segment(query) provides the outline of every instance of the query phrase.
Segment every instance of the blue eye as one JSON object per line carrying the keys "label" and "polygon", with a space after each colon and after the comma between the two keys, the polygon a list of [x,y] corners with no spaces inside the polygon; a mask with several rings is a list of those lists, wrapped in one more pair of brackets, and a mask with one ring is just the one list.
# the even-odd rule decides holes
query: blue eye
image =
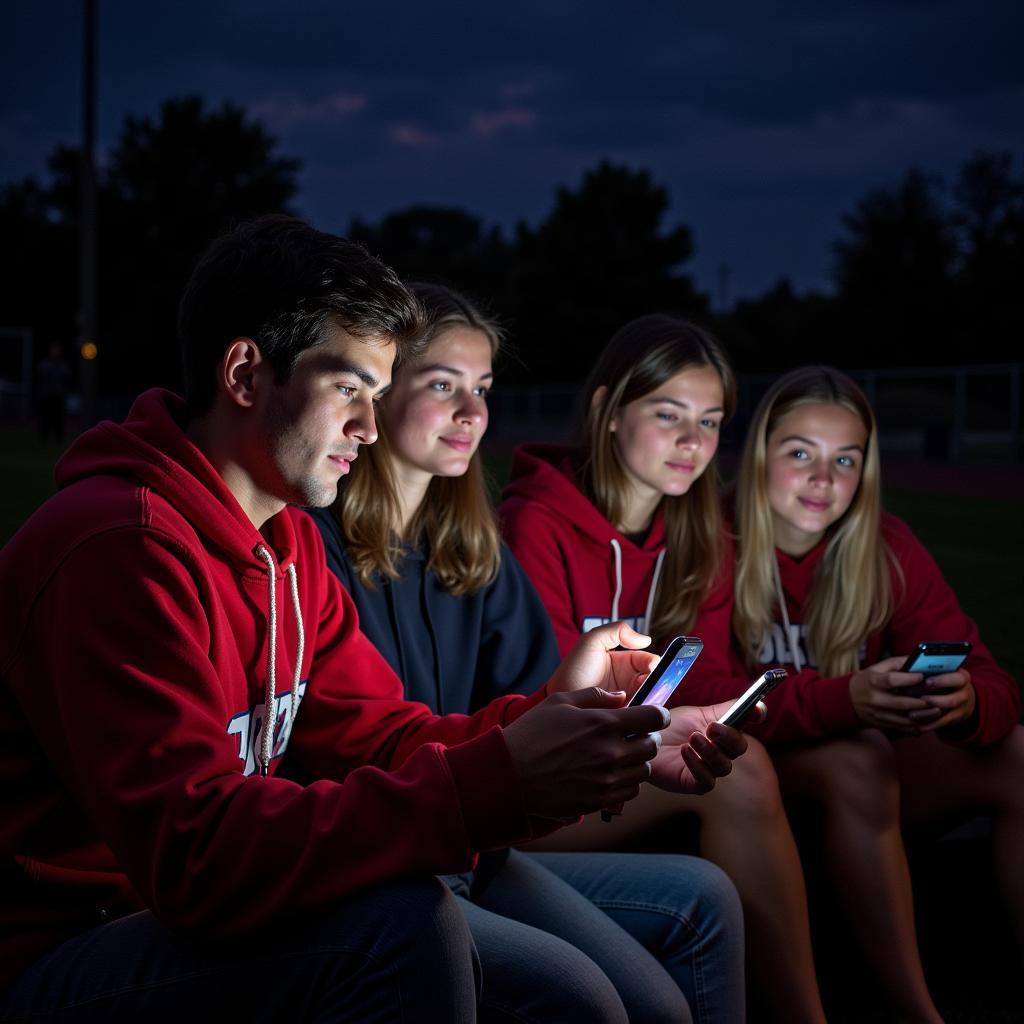
{"label": "blue eye", "polygon": [[847,455],[839,456],[836,461],[841,466],[848,468],[855,468],[856,464],[855,459]]}
{"label": "blue eye", "polygon": [[809,457],[807,452],[802,449],[796,449],[789,453],[791,458],[802,461],[807,459]]}
{"label": "blue eye", "polygon": [[657,412],[656,417],[663,422],[672,423],[677,422],[677,417],[675,414],[666,412]]}
{"label": "blue eye", "polygon": [[708,418],[701,421],[701,426],[710,430],[717,430],[719,427],[719,421]]}
{"label": "blue eye", "polygon": [[490,389],[482,386],[474,389],[473,393],[478,397],[485,399],[488,397]]}
{"label": "blue eye", "polygon": [[449,382],[441,380],[443,381],[435,381],[430,383],[429,387],[434,390],[443,393],[451,392],[451,386]]}

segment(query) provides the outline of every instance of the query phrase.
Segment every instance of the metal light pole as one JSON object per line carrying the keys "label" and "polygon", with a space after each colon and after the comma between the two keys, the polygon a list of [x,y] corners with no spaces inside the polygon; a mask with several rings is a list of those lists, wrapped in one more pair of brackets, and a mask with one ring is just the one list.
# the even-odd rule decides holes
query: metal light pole
{"label": "metal light pole", "polygon": [[80,181],[79,270],[79,304],[78,319],[80,364],[79,369],[84,424],[88,426],[96,421],[96,358],[98,351],[96,340],[96,181],[94,151],[95,145],[95,52],[96,0],[83,0],[84,42],[82,87],[82,135]]}

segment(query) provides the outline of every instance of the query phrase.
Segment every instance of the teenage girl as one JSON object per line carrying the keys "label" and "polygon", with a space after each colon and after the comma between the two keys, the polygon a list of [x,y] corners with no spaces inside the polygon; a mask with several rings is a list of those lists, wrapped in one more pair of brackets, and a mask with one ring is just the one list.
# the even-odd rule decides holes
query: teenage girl
{"label": "teenage girl", "polygon": [[[497,326],[461,296],[439,286],[415,285],[429,322],[425,348],[416,358],[396,368],[391,389],[380,404],[378,442],[363,449],[333,509],[314,512],[325,541],[328,563],[354,598],[363,629],[405,682],[407,694],[444,713],[470,712],[502,692],[531,692],[544,685],[561,660],[543,605],[516,560],[502,544],[485,489],[478,448],[488,424],[487,398],[500,339]],[[448,879],[462,904],[485,966],[485,1004],[522,1013],[540,989],[537,972],[561,972],[567,994],[595,987],[592,1000],[603,999],[610,979],[631,1020],[691,1019],[686,1002],[698,1019],[726,1021],[743,1019],[741,911],[731,884],[714,866],[690,857],[632,857],[620,854],[528,854],[500,851],[483,855],[475,873]],[[548,1007],[547,1014],[560,1019],[566,1011]]]}
{"label": "teenage girl", "polygon": [[[950,822],[979,807],[992,812],[996,867],[1019,939],[1024,940],[1024,729],[1018,724],[1021,691],[996,663],[929,554],[902,521],[881,511],[879,458],[875,418],[862,390],[848,377],[828,367],[807,367],[787,373],[768,390],[754,415],[744,451],[737,493],[738,546],[734,620],[737,653],[745,673],[782,663],[794,674],[766,700],[770,714],[758,733],[771,750],[786,798],[814,803],[823,817],[824,849],[846,909],[865,952],[902,1020],[938,1021],[921,969],[915,934],[911,889],[899,824],[911,830]],[[923,696],[910,695],[923,676],[899,671],[919,641],[971,641],[973,650],[960,670],[928,678]]]}
{"label": "teenage girl", "polygon": [[[664,643],[675,634],[691,634],[702,638],[705,650],[678,691],[687,704],[702,679],[732,682],[729,658],[732,582],[731,552],[722,522],[714,462],[721,426],[735,407],[735,379],[723,350],[709,333],[687,320],[651,314],[632,321],[616,333],[598,357],[584,390],[584,419],[577,446],[528,445],[518,449],[500,513],[506,541],[534,583],[551,618],[561,650],[568,651],[583,632],[608,621],[623,620]],[[750,988],[779,1021],[819,1021],[824,1019],[813,967],[802,870],[769,756],[754,740],[728,779],[700,802],[646,791],[611,826],[593,818],[547,842],[582,848],[613,848],[652,823],[685,810],[701,817],[700,852],[723,868],[737,885],[745,910]],[[745,687],[739,683],[732,691],[716,693],[717,701],[736,696]]]}

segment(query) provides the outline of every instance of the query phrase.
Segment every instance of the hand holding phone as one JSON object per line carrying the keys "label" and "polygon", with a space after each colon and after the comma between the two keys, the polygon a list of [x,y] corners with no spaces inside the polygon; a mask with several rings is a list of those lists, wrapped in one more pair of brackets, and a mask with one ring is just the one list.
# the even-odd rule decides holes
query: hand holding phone
{"label": "hand holding phone", "polygon": [[[916,649],[907,659],[899,671],[906,672],[919,672],[927,677],[954,672],[962,665],[972,648],[971,642],[963,641],[950,642],[928,641],[918,643]],[[930,693],[941,692],[922,681],[901,691],[903,695],[917,697]]]}
{"label": "hand holding phone", "polygon": [[[672,695],[703,649],[703,640],[694,637],[680,636],[672,640],[659,660],[646,678],[633,695],[627,706],[652,705],[664,706]],[[614,814],[620,813],[620,808],[602,810],[601,817],[604,822],[610,822]]]}
{"label": "hand holding phone", "polygon": [[787,677],[786,669],[769,669],[753,682],[747,689],[718,721],[722,724],[733,726],[738,726],[760,699],[775,688]]}

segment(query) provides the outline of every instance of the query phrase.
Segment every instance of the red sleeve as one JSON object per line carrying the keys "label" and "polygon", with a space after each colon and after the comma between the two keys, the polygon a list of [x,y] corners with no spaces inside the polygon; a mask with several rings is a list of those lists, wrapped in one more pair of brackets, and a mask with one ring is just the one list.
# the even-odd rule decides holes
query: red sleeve
{"label": "red sleeve", "polygon": [[904,522],[890,516],[885,516],[885,535],[900,566],[902,578],[894,581],[895,609],[885,637],[887,649],[894,655],[909,655],[920,640],[967,640],[974,646],[964,665],[970,674],[977,696],[977,708],[967,730],[952,727],[942,738],[960,743],[991,744],[1006,736],[1019,722],[1021,695],[1017,682],[998,665],[981,638],[976,625],[961,609],[955,595],[933,558]]}
{"label": "red sleeve", "polygon": [[514,496],[502,505],[500,515],[504,539],[536,589],[550,618],[561,654],[564,658],[580,638],[579,618],[574,609],[568,582],[568,569],[565,554],[558,539],[560,525],[543,506]]}
{"label": "red sleeve", "polygon": [[[213,667],[225,637],[212,627],[199,570],[173,538],[145,528],[110,531],[79,546],[41,596],[28,624],[25,648],[43,654],[33,665],[16,662],[6,674],[34,735],[68,791],[148,906],[169,924],[224,934],[249,930],[279,916],[314,909],[351,891],[405,874],[452,872],[470,867],[475,849],[517,842],[531,835],[511,758],[497,724],[531,705],[525,698],[511,698],[459,723],[437,720],[426,708],[390,699],[393,678],[358,631],[340,629],[317,644],[330,649],[339,676],[355,680],[348,694],[311,676],[295,731],[296,753],[309,752],[324,740],[319,730],[333,729],[334,772],[305,786],[281,777],[245,776],[226,724],[236,711]],[[326,604],[321,630],[344,617],[339,587]],[[376,767],[366,765],[372,734],[385,736]],[[337,700],[350,702],[332,721],[326,712]],[[59,627],[60,643],[46,640]]]}

